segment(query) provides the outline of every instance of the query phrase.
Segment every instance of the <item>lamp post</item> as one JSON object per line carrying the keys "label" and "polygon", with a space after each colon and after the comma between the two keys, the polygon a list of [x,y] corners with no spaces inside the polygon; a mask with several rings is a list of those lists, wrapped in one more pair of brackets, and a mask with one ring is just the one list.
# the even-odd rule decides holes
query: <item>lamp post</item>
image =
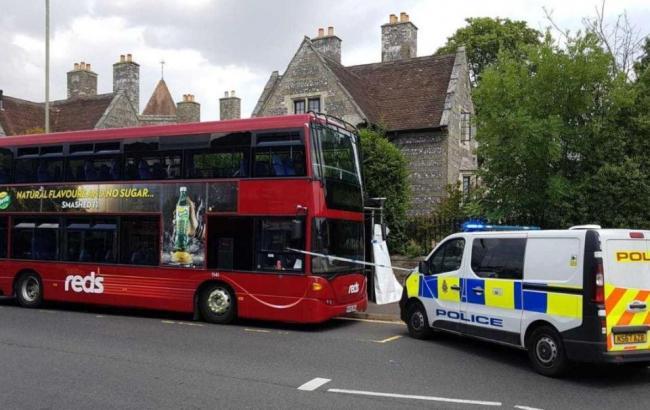
{"label": "lamp post", "polygon": [[45,128],[44,126],[45,133],[50,133],[49,98],[49,62],[50,58],[49,41],[49,33],[50,29],[49,22],[50,2],[49,0],[45,0],[45,67]]}

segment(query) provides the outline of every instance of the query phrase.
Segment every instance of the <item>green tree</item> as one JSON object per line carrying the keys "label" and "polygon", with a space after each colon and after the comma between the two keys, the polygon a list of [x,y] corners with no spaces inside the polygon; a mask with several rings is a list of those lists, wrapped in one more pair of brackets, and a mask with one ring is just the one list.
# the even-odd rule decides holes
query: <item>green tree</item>
{"label": "green tree", "polygon": [[506,51],[518,56],[522,56],[524,47],[528,45],[538,45],[542,36],[540,32],[529,27],[525,21],[514,21],[509,19],[483,17],[479,18],[466,18],[467,25],[457,30],[447,41],[445,45],[437,50],[435,54],[439,55],[455,53],[457,48],[461,46],[465,46],[471,71],[470,76],[473,84],[477,85],[485,68],[496,61],[499,53]]}
{"label": "green tree", "polygon": [[527,47],[523,60],[508,53],[500,53],[496,62],[483,72],[482,79],[474,94],[477,110],[479,154],[483,162],[481,173],[486,189],[481,204],[492,218],[543,218],[547,226],[565,226],[570,224],[594,222],[610,226],[648,226],[650,218],[650,163],[646,154],[650,148],[648,129],[648,102],[642,90],[645,77],[641,76],[637,84],[628,83],[624,74],[616,70],[610,55],[602,49],[597,36],[588,33],[577,35],[560,48],[548,35],[542,45]]}
{"label": "green tree", "polygon": [[379,197],[385,197],[385,211],[386,223],[390,230],[388,241],[390,249],[399,252],[403,251],[405,240],[404,232],[406,220],[406,212],[409,204],[410,192],[408,177],[407,161],[397,147],[389,141],[381,130],[369,129],[363,129],[359,132],[363,157],[364,187],[368,198]]}

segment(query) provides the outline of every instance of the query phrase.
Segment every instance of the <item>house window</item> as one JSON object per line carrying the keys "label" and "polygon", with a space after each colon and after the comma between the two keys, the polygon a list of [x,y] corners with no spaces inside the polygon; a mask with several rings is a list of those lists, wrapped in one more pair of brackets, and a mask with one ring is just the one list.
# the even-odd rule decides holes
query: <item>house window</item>
{"label": "house window", "polygon": [[303,114],[309,111],[316,112],[321,112],[321,101],[320,97],[309,97],[305,98],[297,99],[293,100],[294,108],[294,114]]}
{"label": "house window", "polygon": [[461,142],[468,142],[471,140],[472,134],[471,136],[472,131],[471,126],[471,113],[467,112],[461,112]]}
{"label": "house window", "polygon": [[305,100],[301,100],[303,99],[299,100],[294,100],[294,113],[297,114],[303,114],[306,112],[305,109]]}
{"label": "house window", "polygon": [[463,176],[462,184],[463,194],[466,196],[470,194],[471,188],[471,176]]}
{"label": "house window", "polygon": [[308,101],[308,111],[316,112],[320,112],[320,99],[321,98],[318,97],[314,98],[309,98]]}

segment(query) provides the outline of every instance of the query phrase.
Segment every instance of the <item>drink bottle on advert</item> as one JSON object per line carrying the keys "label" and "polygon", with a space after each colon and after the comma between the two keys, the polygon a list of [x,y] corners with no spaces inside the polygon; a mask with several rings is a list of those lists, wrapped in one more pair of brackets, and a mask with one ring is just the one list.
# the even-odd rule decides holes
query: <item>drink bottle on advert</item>
{"label": "drink bottle on advert", "polygon": [[188,251],[189,241],[188,233],[190,224],[190,205],[188,199],[186,187],[180,187],[180,193],[178,201],[176,205],[175,212],[174,246],[172,256],[172,261],[183,264],[188,264],[192,262],[192,257]]}

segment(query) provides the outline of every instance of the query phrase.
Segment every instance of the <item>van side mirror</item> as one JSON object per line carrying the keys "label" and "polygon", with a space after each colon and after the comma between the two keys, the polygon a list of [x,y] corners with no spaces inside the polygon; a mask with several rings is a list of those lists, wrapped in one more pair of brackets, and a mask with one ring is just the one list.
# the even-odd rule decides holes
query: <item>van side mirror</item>
{"label": "van side mirror", "polygon": [[429,275],[430,273],[429,266],[427,262],[425,261],[420,261],[418,267],[419,274],[420,273],[424,275]]}

